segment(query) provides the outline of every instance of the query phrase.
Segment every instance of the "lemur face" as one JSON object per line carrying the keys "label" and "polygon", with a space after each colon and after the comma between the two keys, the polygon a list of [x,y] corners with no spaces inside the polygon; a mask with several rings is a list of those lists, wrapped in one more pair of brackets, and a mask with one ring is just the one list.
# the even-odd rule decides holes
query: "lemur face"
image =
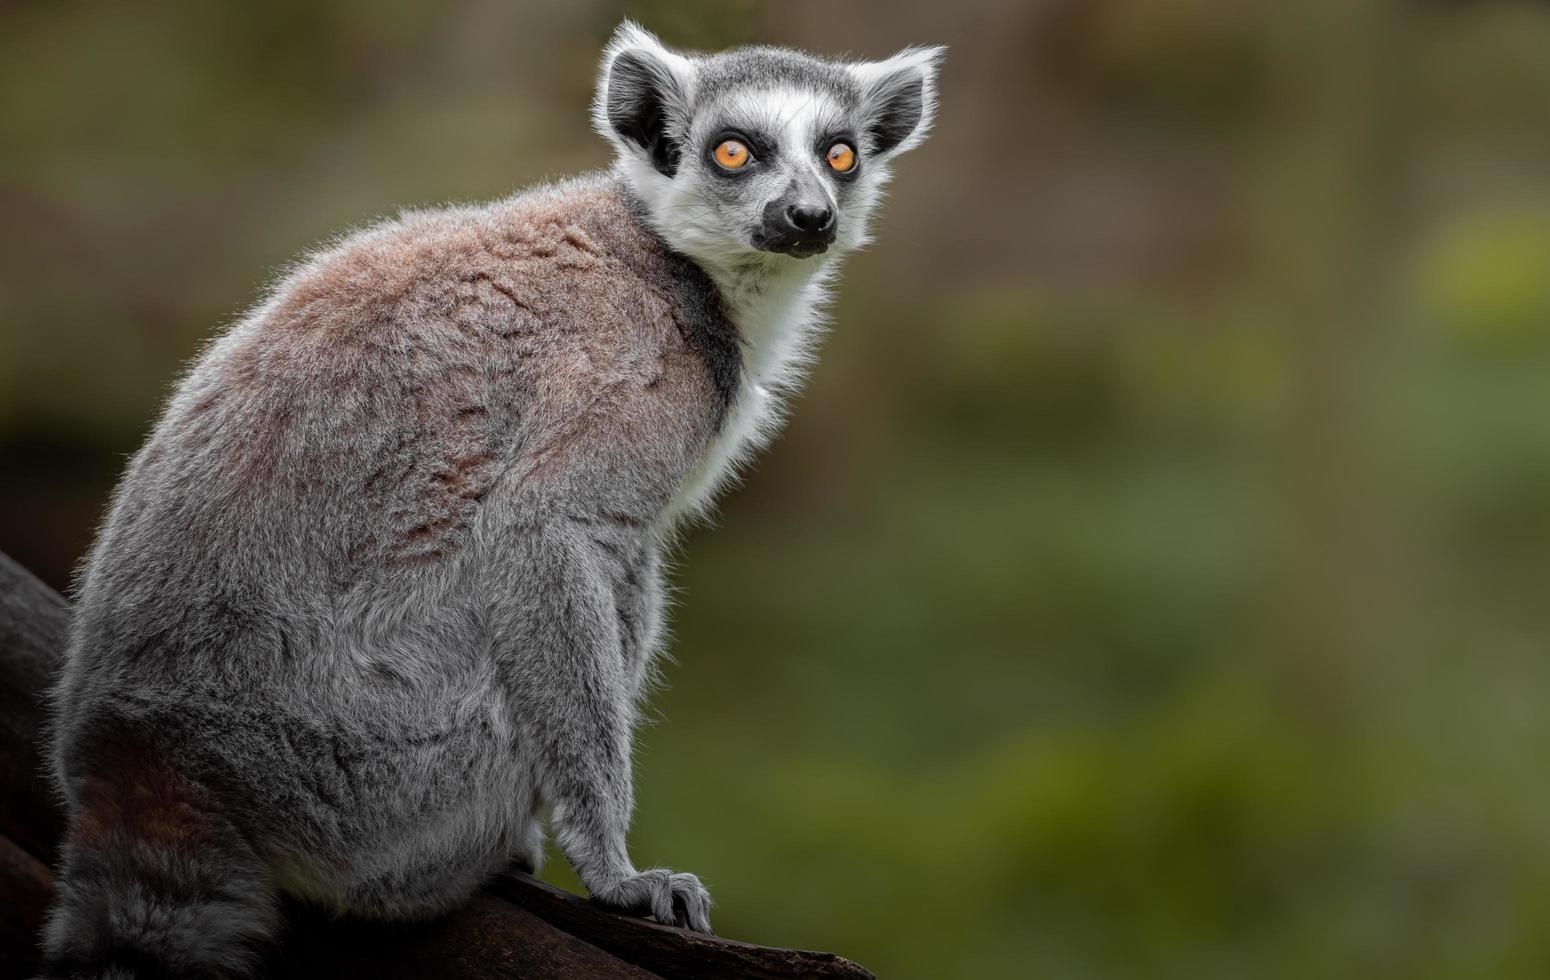
{"label": "lemur face", "polygon": [[922,140],[931,122],[939,48],[910,49],[880,63],[843,63],[776,48],[745,48],[701,57],[671,51],[641,28],[626,22],[606,50],[593,114],[598,129],[617,147],[621,172],[645,207],[647,219],[670,246],[713,268],[741,267],[753,262],[782,263],[844,253],[866,242],[867,226],[894,157]]}

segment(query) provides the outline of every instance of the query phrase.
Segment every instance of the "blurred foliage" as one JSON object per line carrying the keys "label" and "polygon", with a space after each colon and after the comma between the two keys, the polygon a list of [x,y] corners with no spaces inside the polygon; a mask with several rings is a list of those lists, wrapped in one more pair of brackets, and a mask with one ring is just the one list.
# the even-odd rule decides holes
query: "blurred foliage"
{"label": "blurred foliage", "polygon": [[822,360],[785,436],[679,555],[675,658],[640,743],[635,858],[703,873],[727,935],[843,951],[888,977],[1541,977],[1550,974],[1550,710],[1550,7],[1522,2],[971,0],[948,7],[701,2],[132,4],[78,1],[0,5],[0,546],[61,585],[177,368],[302,248],[400,207],[482,197],[607,162],[585,116],[599,46],[625,13],[681,44],[714,46],[758,40],[876,56],[913,41],[951,44],[937,134],[904,162],[873,249],[851,261]]}

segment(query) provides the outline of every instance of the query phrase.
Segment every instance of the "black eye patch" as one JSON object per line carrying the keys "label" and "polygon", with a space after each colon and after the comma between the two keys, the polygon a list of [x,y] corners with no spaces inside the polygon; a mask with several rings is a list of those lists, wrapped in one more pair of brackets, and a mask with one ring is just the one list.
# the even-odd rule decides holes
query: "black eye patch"
{"label": "black eye patch", "polygon": [[857,178],[862,170],[862,161],[861,146],[853,132],[848,129],[836,129],[816,140],[813,146],[813,152],[821,159],[826,159],[831,148],[836,144],[845,144],[855,153],[855,163],[849,170],[841,171],[826,165],[823,169],[836,180],[849,182]]}
{"label": "black eye patch", "polygon": [[[777,157],[777,144],[773,138],[756,128],[733,126],[728,126],[712,131],[715,133],[706,142],[703,155],[713,173],[727,177],[733,177],[749,171],[760,162],[769,163]],[[729,171],[715,163],[714,154],[717,147],[727,140],[735,140],[747,146],[753,158],[748,166]]]}

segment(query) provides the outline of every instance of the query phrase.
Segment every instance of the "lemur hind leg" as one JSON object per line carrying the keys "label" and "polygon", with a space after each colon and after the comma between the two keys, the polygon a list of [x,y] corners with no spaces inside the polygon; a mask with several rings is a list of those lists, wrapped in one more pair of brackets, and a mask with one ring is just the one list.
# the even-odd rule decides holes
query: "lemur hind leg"
{"label": "lemur hind leg", "polygon": [[617,582],[609,571],[611,559],[582,523],[561,518],[510,535],[510,560],[499,563],[509,577],[498,584],[498,657],[509,680],[519,738],[531,754],[540,793],[550,809],[551,827],[558,845],[595,901],[630,914],[651,914],[660,921],[709,933],[710,896],[695,875],[660,869],[637,870],[629,860],[626,839],[633,803],[630,756],[637,677],[624,648]]}
{"label": "lemur hind leg", "polygon": [[223,810],[224,796],[184,774],[165,753],[126,732],[96,742],[91,767],[76,769],[57,900],[44,934],[46,977],[79,979],[136,976],[235,978],[249,976],[282,928],[276,887],[266,861]]}

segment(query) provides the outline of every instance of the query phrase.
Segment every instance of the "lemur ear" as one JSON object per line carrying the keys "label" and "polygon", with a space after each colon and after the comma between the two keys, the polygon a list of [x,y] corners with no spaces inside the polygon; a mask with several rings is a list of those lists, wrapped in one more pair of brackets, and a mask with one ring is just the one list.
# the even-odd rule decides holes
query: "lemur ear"
{"label": "lemur ear", "polygon": [[910,47],[885,60],[852,65],[851,70],[860,84],[862,116],[873,154],[885,156],[905,151],[919,144],[928,132],[935,114],[938,67],[946,52],[945,46]]}
{"label": "lemur ear", "polygon": [[616,31],[604,52],[593,110],[594,126],[622,152],[643,158],[655,169],[670,178],[676,170],[680,154],[680,141],[688,125],[690,99],[694,82],[694,66],[688,59],[666,48],[657,38],[633,22],[625,21]]}

